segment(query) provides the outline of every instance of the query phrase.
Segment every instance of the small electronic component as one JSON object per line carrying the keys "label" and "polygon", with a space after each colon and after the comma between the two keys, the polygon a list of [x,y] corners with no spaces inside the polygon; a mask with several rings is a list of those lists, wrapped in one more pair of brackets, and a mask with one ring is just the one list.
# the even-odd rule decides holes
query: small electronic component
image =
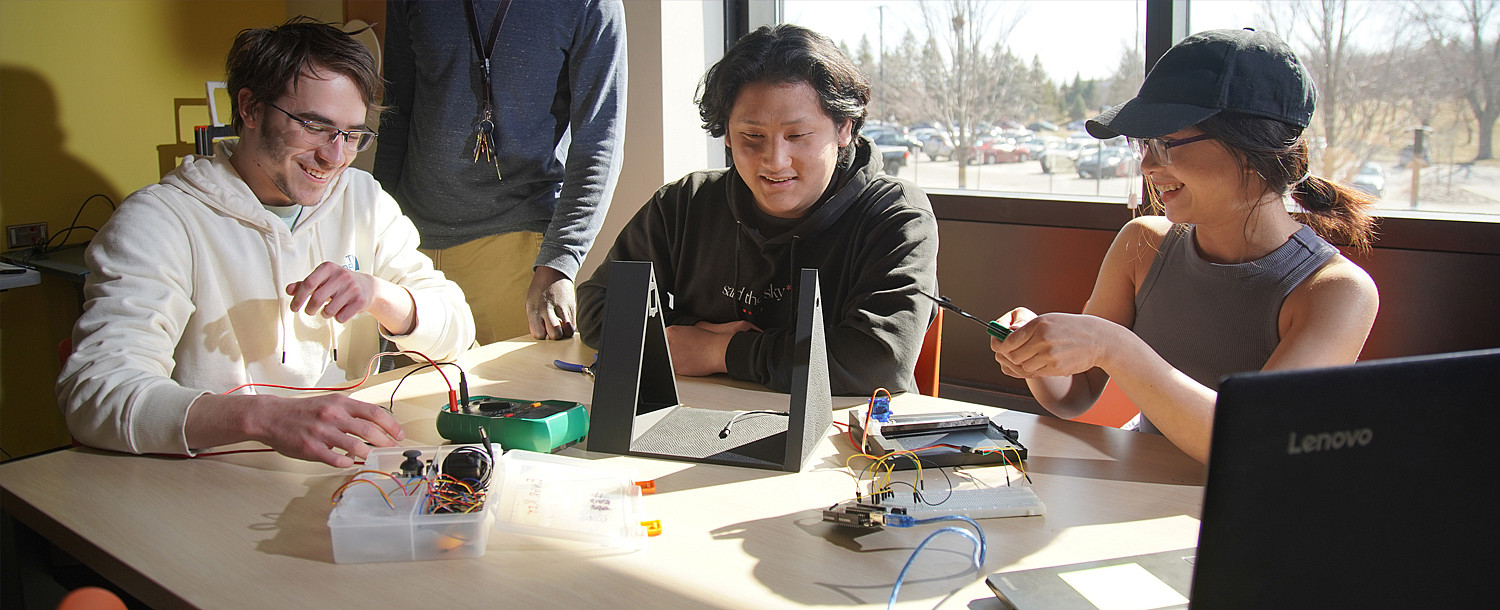
{"label": "small electronic component", "polygon": [[[869,434],[864,434],[865,409],[850,409],[849,422],[852,436],[863,439],[865,453],[876,456],[906,452],[919,456],[925,466],[944,466],[994,464],[1005,464],[1018,466],[1027,459],[1028,449],[1019,442],[1019,432],[1001,426],[986,417],[983,424],[913,431],[891,435],[885,434],[881,428],[891,424],[869,424]],[[894,470],[905,470],[915,468],[914,461],[901,460],[891,464]],[[964,422],[969,420],[950,414],[940,414],[948,421]],[[906,416],[892,416],[894,422]]]}
{"label": "small electronic component", "polygon": [[896,494],[881,503],[889,511],[899,511],[914,518],[921,519],[941,516],[960,515],[976,519],[1044,515],[1045,506],[1030,486],[1021,485],[988,488],[956,490],[947,496],[938,495],[937,502],[929,504],[907,494]]}
{"label": "small electronic component", "polygon": [[402,452],[405,459],[400,465],[400,473],[402,477],[421,477],[423,470],[423,465],[419,458],[422,454],[421,450],[412,449]]}
{"label": "small electronic component", "polygon": [[884,527],[890,515],[896,515],[905,516],[905,510],[901,508],[889,509],[878,504],[856,503],[839,504],[822,511],[822,520],[844,526],[865,529],[878,529]]}
{"label": "small electronic component", "polygon": [[883,423],[888,421],[891,416],[890,405],[890,396],[888,392],[883,396],[877,393],[871,397],[871,417],[875,420]]}
{"label": "small electronic component", "polygon": [[890,438],[919,434],[941,432],[969,428],[983,428],[990,423],[989,417],[981,413],[969,411],[961,412],[923,413],[890,416],[878,426],[872,426],[871,432]]}

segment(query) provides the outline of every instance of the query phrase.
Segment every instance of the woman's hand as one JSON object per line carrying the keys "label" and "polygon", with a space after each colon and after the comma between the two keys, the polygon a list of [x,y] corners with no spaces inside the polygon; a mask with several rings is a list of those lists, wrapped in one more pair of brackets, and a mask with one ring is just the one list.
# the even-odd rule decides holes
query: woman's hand
{"label": "woman's hand", "polygon": [[991,337],[991,348],[1004,373],[1013,377],[1029,378],[1071,376],[1101,365],[1108,346],[1122,326],[1092,315],[1056,313],[1038,315],[1025,308],[1017,308],[1001,317],[998,321],[1012,328],[1012,333],[1003,341]]}

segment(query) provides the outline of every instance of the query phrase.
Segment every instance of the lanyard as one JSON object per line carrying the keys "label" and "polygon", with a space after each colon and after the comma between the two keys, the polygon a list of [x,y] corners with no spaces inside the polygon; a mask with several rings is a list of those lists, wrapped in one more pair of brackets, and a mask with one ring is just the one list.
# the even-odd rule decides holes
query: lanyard
{"label": "lanyard", "polygon": [[492,22],[487,42],[481,43],[480,34],[474,0],[465,0],[469,32],[477,56],[480,61],[482,98],[481,103],[477,137],[474,153],[474,161],[478,162],[480,155],[495,162],[498,179],[500,178],[499,165],[494,139],[494,125],[492,107],[490,78],[491,56],[498,37],[498,33],[510,6],[512,0],[500,0],[495,17]]}

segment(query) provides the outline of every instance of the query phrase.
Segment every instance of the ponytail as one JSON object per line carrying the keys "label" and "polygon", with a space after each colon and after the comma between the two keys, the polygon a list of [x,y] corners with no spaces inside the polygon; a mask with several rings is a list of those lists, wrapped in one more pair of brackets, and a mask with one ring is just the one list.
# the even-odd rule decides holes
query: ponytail
{"label": "ponytail", "polygon": [[1376,202],[1372,196],[1362,191],[1315,176],[1311,176],[1292,187],[1291,197],[1305,212],[1298,218],[1324,238],[1350,246],[1362,251],[1369,250],[1375,231],[1375,221],[1365,210]]}

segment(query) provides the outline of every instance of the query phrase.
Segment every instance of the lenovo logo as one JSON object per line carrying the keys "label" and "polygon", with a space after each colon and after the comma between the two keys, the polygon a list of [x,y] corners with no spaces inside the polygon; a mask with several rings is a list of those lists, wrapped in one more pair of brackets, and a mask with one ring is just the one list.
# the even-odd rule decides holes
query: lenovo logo
{"label": "lenovo logo", "polygon": [[1373,431],[1367,427],[1354,430],[1305,434],[1299,437],[1296,432],[1289,433],[1287,453],[1291,455],[1341,449],[1357,446],[1363,447],[1371,443],[1373,439]]}

